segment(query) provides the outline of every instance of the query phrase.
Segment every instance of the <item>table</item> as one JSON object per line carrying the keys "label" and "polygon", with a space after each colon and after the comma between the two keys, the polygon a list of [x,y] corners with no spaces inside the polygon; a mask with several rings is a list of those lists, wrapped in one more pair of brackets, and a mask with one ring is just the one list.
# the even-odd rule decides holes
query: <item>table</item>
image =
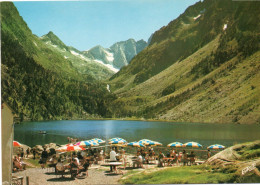
{"label": "table", "polygon": [[105,163],[101,165],[104,166],[109,166],[113,168],[114,165],[115,167],[115,172],[114,170],[115,174],[118,174],[123,172],[120,170],[118,171],[116,167],[122,165],[122,162],[108,162],[110,163]]}
{"label": "table", "polygon": [[165,163],[168,163],[168,160],[175,160],[176,158],[165,157],[164,156],[163,161],[165,167]]}

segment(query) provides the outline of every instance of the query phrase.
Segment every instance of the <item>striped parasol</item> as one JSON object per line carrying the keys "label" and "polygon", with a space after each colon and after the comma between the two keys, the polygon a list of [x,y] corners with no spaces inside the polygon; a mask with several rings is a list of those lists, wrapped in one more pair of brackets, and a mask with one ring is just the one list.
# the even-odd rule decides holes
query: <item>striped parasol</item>
{"label": "striped parasol", "polygon": [[169,147],[183,147],[183,144],[179,142],[174,142],[167,145]]}
{"label": "striped parasol", "polygon": [[16,147],[21,147],[23,145],[17,141],[13,141],[13,146]]}
{"label": "striped parasol", "polygon": [[93,138],[95,139],[88,140],[90,141],[101,144],[104,143],[105,143],[105,141],[101,139],[97,138]]}
{"label": "striped parasol", "polygon": [[118,141],[114,140],[116,141],[111,141],[108,143],[113,145],[117,144],[121,144],[121,145],[126,143],[126,141],[122,140],[116,140]]}
{"label": "striped parasol", "polygon": [[152,141],[156,144],[153,146],[162,146],[162,143],[156,141]]}
{"label": "striped parasol", "polygon": [[127,146],[138,147],[146,147],[144,145],[139,142],[130,142],[132,143],[128,143]]}
{"label": "striped parasol", "polygon": [[120,141],[118,140],[122,141],[126,141],[125,142],[127,141],[122,138],[117,137],[115,138],[109,139],[109,141]]}
{"label": "striped parasol", "polygon": [[155,142],[151,140],[147,139],[143,139],[139,141],[138,142],[146,146],[153,145],[155,145]]}
{"label": "striped parasol", "polygon": [[183,147],[188,147],[197,148],[202,147],[202,145],[196,142],[188,142],[184,144],[183,143]]}
{"label": "striped parasol", "polygon": [[99,144],[95,142],[89,140],[87,141],[81,141],[76,143],[75,145],[83,147],[90,146],[98,146]]}
{"label": "striped parasol", "polygon": [[109,144],[125,144],[126,142],[127,141],[121,138],[116,137],[118,138],[113,138],[109,140]]}
{"label": "striped parasol", "polygon": [[208,149],[224,149],[226,147],[224,146],[219,144],[215,144],[214,145],[210,145],[210,146],[206,148]]}
{"label": "striped parasol", "polygon": [[61,152],[75,151],[79,151],[86,150],[82,147],[77,145],[70,144],[63,146],[55,150]]}

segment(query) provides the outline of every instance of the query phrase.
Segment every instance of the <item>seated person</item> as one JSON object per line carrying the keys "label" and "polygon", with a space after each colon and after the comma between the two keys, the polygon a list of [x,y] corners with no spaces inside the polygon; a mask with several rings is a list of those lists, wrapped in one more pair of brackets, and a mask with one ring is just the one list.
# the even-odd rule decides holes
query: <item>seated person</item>
{"label": "seated person", "polygon": [[183,150],[182,157],[183,166],[187,165],[188,163],[188,156],[185,150]]}
{"label": "seated person", "polygon": [[76,155],[75,156],[74,154],[73,159],[75,159],[77,162],[78,167],[80,164],[80,162]]}
{"label": "seated person", "polygon": [[79,160],[83,160],[83,157],[81,152],[79,152],[77,153],[77,157]]}
{"label": "seated person", "polygon": [[195,164],[195,157],[196,157],[193,151],[191,151],[191,154],[189,156],[190,165]]}
{"label": "seated person", "polygon": [[166,156],[162,153],[162,151],[159,152],[158,160],[159,164],[158,162],[158,167],[163,167],[163,165],[164,159],[162,159]]}
{"label": "seated person", "polygon": [[79,171],[79,167],[76,159],[73,159],[73,161],[70,166],[71,170],[70,168],[72,178],[76,177],[77,176]]}
{"label": "seated person", "polygon": [[177,156],[175,150],[173,149],[170,154],[170,157],[173,158],[171,162],[172,162],[172,164],[176,163],[177,161]]}
{"label": "seated person", "polygon": [[182,159],[182,154],[183,156],[182,152],[179,152],[178,156],[177,157],[177,164],[180,164]]}
{"label": "seated person", "polygon": [[23,158],[19,156],[21,155],[19,153],[17,158],[19,162],[24,170],[26,169],[26,164],[27,163],[23,162]]}
{"label": "seated person", "polygon": [[58,160],[58,163],[56,165],[56,169],[55,167],[56,172],[57,172],[62,174],[62,178],[65,171],[65,167],[61,161],[60,157]]}
{"label": "seated person", "polygon": [[23,167],[19,160],[17,156],[15,156],[13,160],[13,164],[14,166],[12,167],[19,169],[19,170],[23,170]]}
{"label": "seated person", "polygon": [[149,163],[149,153],[146,153],[145,157],[145,161],[148,165]]}
{"label": "seated person", "polygon": [[79,172],[80,174],[82,171],[84,176],[84,172],[85,174],[86,175],[88,176],[88,169],[90,165],[90,163],[89,159],[84,159],[83,164],[80,169]]}
{"label": "seated person", "polygon": [[56,155],[55,155],[51,156],[51,157],[48,162],[48,166],[51,167],[55,167],[57,162]]}
{"label": "seated person", "polygon": [[137,166],[138,167],[143,167],[143,159],[141,153],[136,154],[139,156],[137,157],[136,161],[134,161],[133,165],[134,169],[136,164]]}

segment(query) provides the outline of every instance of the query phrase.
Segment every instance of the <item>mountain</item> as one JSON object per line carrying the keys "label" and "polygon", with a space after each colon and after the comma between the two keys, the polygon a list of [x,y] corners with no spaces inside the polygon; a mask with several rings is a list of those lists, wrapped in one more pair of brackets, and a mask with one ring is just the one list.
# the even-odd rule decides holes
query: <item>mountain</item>
{"label": "mountain", "polygon": [[132,60],[130,64],[111,77],[109,82],[111,91],[121,97],[114,102],[115,117],[122,116],[132,116],[166,120],[194,122],[229,123],[233,122],[238,123],[260,123],[260,96],[259,73],[260,65],[259,61],[260,55],[260,43],[259,2],[252,2],[224,0],[220,1],[216,0],[204,0],[203,2],[199,2],[187,8],[184,13],[164,27],[152,34],[149,45],[136,56]]}
{"label": "mountain", "polygon": [[136,42],[134,39],[127,39],[129,40],[125,41],[118,42],[114,44],[109,48],[104,48],[101,46],[96,46],[85,52],[84,52],[86,56],[92,56],[96,61],[100,61],[106,64],[112,65],[115,69],[120,69],[124,66],[128,65],[129,63],[133,58],[135,56],[144,49],[147,45],[147,44],[144,40],[140,40]]}
{"label": "mountain", "polygon": [[49,49],[53,50],[63,56],[63,60],[70,61],[71,65],[77,69],[81,74],[86,74],[91,77],[87,79],[103,80],[108,78],[113,75],[116,71],[112,68],[110,68],[102,63],[97,63],[92,56],[87,55],[73,47],[65,45],[51,30],[48,34],[44,35],[38,39],[42,40]]}
{"label": "mountain", "polygon": [[[111,114],[108,103],[116,98],[106,90],[106,84],[99,82],[89,69],[89,65],[85,59],[80,60],[79,57],[74,57],[73,52],[74,50],[65,46],[51,31],[43,40],[32,34],[32,32],[19,14],[13,3],[9,2],[1,2],[1,93],[1,100],[9,104],[21,119],[29,118],[37,120],[88,118],[92,116],[97,117],[109,117]],[[99,75],[102,73],[107,77],[113,73],[93,62],[94,67]],[[86,70],[86,72],[77,67],[76,63],[80,63],[82,69]],[[47,36],[51,41],[50,45],[46,44]],[[68,59],[64,58],[68,53]]]}

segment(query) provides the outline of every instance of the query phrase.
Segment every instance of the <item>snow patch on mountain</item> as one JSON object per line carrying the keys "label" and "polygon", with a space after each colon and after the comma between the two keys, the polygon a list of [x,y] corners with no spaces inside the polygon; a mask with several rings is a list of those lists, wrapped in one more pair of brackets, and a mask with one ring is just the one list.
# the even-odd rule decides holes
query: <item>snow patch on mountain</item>
{"label": "snow patch on mountain", "polygon": [[59,47],[57,45],[53,45],[51,41],[47,41],[46,44],[51,46],[55,48]]}
{"label": "snow patch on mountain", "polygon": [[111,85],[107,84],[107,88],[108,92],[112,92],[110,90],[110,86]]}
{"label": "snow patch on mountain", "polygon": [[104,50],[104,51],[106,55],[106,57],[109,62],[113,62],[114,60],[114,54],[109,52],[106,50]]}
{"label": "snow patch on mountain", "polygon": [[197,16],[192,18],[195,20],[196,20],[201,17],[201,14],[200,14]]}
{"label": "snow patch on mountain", "polygon": [[89,60],[84,56],[80,54],[79,57],[84,60],[87,61]]}
{"label": "snow patch on mountain", "polygon": [[75,56],[79,56],[80,54],[72,50],[70,50],[70,53],[74,55]]}
{"label": "snow patch on mountain", "polygon": [[113,65],[109,64],[104,64],[103,61],[95,59],[94,61],[105,66],[110,69],[110,70],[114,72],[118,72],[120,70],[118,69],[113,67]]}
{"label": "snow patch on mountain", "polygon": [[35,43],[37,42],[33,42],[36,47],[37,47],[39,46]]}
{"label": "snow patch on mountain", "polygon": [[227,28],[227,24],[224,24],[223,29],[224,32]]}

